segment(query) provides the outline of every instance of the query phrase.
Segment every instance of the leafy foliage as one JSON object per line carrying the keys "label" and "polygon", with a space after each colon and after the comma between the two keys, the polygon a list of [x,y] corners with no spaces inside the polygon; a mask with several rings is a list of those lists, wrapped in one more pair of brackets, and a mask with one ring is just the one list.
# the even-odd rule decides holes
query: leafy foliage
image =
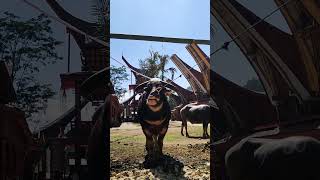
{"label": "leafy foliage", "polygon": [[160,61],[159,66],[159,70],[161,73],[161,79],[164,80],[164,73],[168,71],[168,70],[165,69],[165,67],[169,60],[169,56],[167,55],[159,55],[159,63]]}
{"label": "leafy foliage", "polygon": [[121,86],[123,82],[124,81],[128,80],[128,76],[129,76],[126,72],[126,68],[124,66],[120,67],[111,66],[110,69],[111,82],[113,83],[116,95],[119,97],[123,95],[126,91],[126,89],[125,88]]}
{"label": "leafy foliage", "polygon": [[144,75],[154,78],[159,76],[160,73],[160,77],[163,81],[164,77],[164,73],[165,73],[169,70],[164,68],[167,64],[169,60],[169,56],[167,55],[161,55],[160,53],[156,51],[151,50],[149,51],[150,55],[150,56],[143,60],[139,60],[139,64],[140,68],[143,72]]}
{"label": "leafy foliage", "polygon": [[11,75],[13,83],[16,88],[17,98],[17,107],[25,111],[27,119],[33,114],[45,109],[46,108],[47,100],[55,94],[52,90],[50,84],[41,84],[37,78],[37,76],[41,68],[48,65],[53,64],[58,60],[63,59],[57,55],[55,48],[62,43],[52,38],[52,30],[50,26],[51,21],[43,14],[28,20],[22,20],[17,16],[9,12],[5,12],[3,17],[0,18],[0,60],[4,60],[12,69]]}
{"label": "leafy foliage", "polygon": [[[96,33],[94,34],[90,34],[101,40],[109,43],[110,25],[110,0],[91,0],[92,3],[91,8],[91,14],[95,19],[93,23],[95,23],[96,27]],[[110,48],[108,47],[104,47],[100,49],[105,53],[107,57],[110,56]],[[107,64],[110,65],[110,63],[108,60]]]}
{"label": "leafy foliage", "polygon": [[109,33],[110,8],[110,4],[109,0],[92,0],[92,7],[91,5],[92,12],[91,14],[96,18],[95,23],[97,24],[97,28],[99,36],[99,38],[103,39],[103,40],[107,41],[107,36]]}

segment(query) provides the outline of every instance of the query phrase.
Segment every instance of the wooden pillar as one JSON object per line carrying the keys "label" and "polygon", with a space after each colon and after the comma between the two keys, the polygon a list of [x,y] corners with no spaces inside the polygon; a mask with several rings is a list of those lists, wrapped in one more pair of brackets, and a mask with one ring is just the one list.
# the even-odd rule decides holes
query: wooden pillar
{"label": "wooden pillar", "polygon": [[61,176],[64,169],[64,143],[60,141],[58,139],[53,141],[52,141],[50,149],[51,149],[51,164],[50,173],[52,178],[56,178],[58,173],[60,173]]}
{"label": "wooden pillar", "polygon": [[80,149],[79,139],[80,131],[81,115],[81,105],[80,86],[80,81],[76,80],[75,85],[75,103],[76,113],[73,132],[74,137],[73,137],[75,145],[75,169],[77,173],[79,178],[79,180],[82,178],[79,176],[81,168],[81,164]]}
{"label": "wooden pillar", "polygon": [[45,152],[45,168],[46,166],[45,173],[45,177],[46,179],[50,179],[51,177],[51,151],[50,147],[48,147]]}
{"label": "wooden pillar", "polygon": [[69,74],[70,70],[70,32],[71,31],[67,30],[68,34],[68,62],[67,71]]}

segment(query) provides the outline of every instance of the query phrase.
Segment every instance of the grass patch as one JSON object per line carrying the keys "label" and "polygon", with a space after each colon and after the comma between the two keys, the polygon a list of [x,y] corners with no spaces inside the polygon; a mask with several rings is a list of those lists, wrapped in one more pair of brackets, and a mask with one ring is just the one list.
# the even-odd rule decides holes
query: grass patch
{"label": "grass patch", "polygon": [[[116,132],[112,132],[110,137],[111,142],[115,142],[130,143],[130,142],[135,143],[145,143],[145,137],[141,129],[141,133],[137,132],[136,134],[125,134],[124,132],[120,133]],[[169,128],[167,133],[164,139],[165,142],[178,142],[184,140],[185,140],[186,137],[181,135],[180,130],[180,128]],[[202,137],[203,130],[202,126],[189,126],[188,128],[188,132],[190,136]],[[208,133],[210,133],[209,130],[208,128]],[[185,135],[185,131],[184,129],[184,133]]]}
{"label": "grass patch", "polygon": [[117,141],[118,142],[125,142],[123,143],[129,142],[133,142],[137,143],[141,142],[145,142],[145,136],[143,134],[139,135],[130,136],[124,135],[112,135],[111,133],[111,139],[110,137],[111,142]]}

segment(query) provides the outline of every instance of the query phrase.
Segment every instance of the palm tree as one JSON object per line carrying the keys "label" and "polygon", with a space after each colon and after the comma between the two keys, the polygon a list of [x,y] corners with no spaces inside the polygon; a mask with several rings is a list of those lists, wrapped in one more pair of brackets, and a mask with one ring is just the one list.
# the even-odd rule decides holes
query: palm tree
{"label": "palm tree", "polygon": [[168,71],[164,69],[166,68],[165,67],[169,60],[169,56],[167,55],[159,55],[159,59],[160,61],[159,66],[159,70],[161,73],[161,79],[164,80],[164,73]]}
{"label": "palm tree", "polygon": [[143,60],[139,60],[139,64],[140,68],[143,72],[143,74],[149,77],[151,77],[153,78],[158,76],[159,72],[158,59],[159,61],[160,56],[158,52],[151,50],[149,50],[150,56]]}
{"label": "palm tree", "polygon": [[161,79],[164,80],[164,74],[170,69],[166,69],[165,67],[169,61],[169,56],[167,55],[163,55],[159,54],[159,52],[151,50],[149,52],[150,54],[151,55],[143,60],[139,60],[139,64],[140,68],[143,72],[144,75],[151,77],[159,77],[159,73]]}

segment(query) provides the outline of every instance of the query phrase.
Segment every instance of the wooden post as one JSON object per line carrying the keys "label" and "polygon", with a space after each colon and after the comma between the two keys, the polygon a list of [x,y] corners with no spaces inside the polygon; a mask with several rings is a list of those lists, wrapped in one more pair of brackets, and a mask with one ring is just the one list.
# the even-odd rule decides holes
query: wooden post
{"label": "wooden post", "polygon": [[70,32],[68,29],[68,60],[67,71],[69,74],[70,70]]}
{"label": "wooden post", "polygon": [[75,83],[75,102],[76,114],[74,124],[73,135],[75,136],[73,137],[75,146],[75,169],[78,175],[79,179],[79,180],[81,179],[79,175],[80,175],[81,160],[80,153],[79,135],[80,133],[81,114],[81,103],[80,88],[80,84],[79,80],[76,80]]}

